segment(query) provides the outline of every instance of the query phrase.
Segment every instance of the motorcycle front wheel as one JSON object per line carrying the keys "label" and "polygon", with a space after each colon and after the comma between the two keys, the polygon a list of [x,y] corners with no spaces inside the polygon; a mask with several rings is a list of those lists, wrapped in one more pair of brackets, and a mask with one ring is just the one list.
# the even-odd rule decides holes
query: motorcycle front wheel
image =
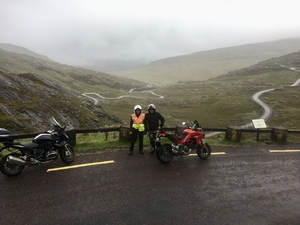
{"label": "motorcycle front wheel", "polygon": [[206,144],[202,144],[204,145],[202,146],[199,145],[197,148],[197,154],[200,159],[205,160],[211,155],[211,148],[208,143],[204,143]]}
{"label": "motorcycle front wheel", "polygon": [[167,163],[171,162],[174,156],[173,152],[172,151],[172,146],[169,144],[163,144],[165,145],[161,145],[158,149],[157,153],[156,153],[158,160],[162,162],[163,163]]}
{"label": "motorcycle front wheel", "polygon": [[12,153],[3,157],[0,162],[0,169],[2,173],[8,176],[14,176],[19,174],[20,173],[21,173],[25,166],[21,165],[13,164],[8,162],[7,160],[8,156],[13,156],[17,158],[18,158],[23,155],[16,153]]}
{"label": "motorcycle front wheel", "polygon": [[67,164],[71,164],[74,160],[75,156],[75,154],[74,150],[72,146],[68,144],[65,144],[63,148],[61,149],[60,153],[60,157],[63,162]]}

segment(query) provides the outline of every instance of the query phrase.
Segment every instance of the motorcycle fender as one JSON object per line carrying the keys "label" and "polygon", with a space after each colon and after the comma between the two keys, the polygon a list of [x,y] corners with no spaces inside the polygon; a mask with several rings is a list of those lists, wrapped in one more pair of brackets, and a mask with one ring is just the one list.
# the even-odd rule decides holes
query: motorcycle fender
{"label": "motorcycle fender", "polygon": [[206,147],[206,142],[202,142],[201,140],[200,145],[200,146],[205,147]]}

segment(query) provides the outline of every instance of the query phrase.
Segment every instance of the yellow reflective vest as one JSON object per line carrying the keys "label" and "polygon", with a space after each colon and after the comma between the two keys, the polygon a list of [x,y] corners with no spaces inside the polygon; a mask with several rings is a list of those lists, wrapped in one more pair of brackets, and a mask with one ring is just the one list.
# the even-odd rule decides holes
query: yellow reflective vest
{"label": "yellow reflective vest", "polygon": [[144,123],[145,115],[144,113],[141,113],[138,118],[135,113],[133,114],[131,114],[131,118],[133,122],[132,126],[134,129],[138,129],[141,132],[143,132],[145,129]]}

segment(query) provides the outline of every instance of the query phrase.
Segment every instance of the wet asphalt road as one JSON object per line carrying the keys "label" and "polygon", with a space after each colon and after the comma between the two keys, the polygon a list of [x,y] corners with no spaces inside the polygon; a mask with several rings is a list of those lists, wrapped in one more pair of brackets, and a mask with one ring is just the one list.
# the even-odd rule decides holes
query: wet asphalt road
{"label": "wet asphalt road", "polygon": [[124,150],[107,153],[77,156],[73,165],[95,162],[106,162],[108,163],[59,171],[47,172],[48,169],[65,166],[60,160],[41,166],[27,168],[19,175],[15,177],[10,177],[0,174],[0,225],[12,224],[16,225],[33,224],[144,224],[202,224],[207,225],[218,224],[283,224],[300,225],[300,152],[270,153],[269,149],[287,149],[300,150],[300,144],[289,145],[260,147],[212,147],[213,153],[224,152],[225,154],[212,155],[208,160],[204,161],[195,156],[176,158],[169,164],[162,164],[147,150],[145,155],[139,155],[136,150],[132,156],[128,156]]}

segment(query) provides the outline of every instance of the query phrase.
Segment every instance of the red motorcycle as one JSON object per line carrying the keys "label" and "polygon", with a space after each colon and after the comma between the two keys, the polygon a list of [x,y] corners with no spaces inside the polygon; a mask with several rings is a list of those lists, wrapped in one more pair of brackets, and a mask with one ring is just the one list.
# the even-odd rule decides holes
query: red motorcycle
{"label": "red motorcycle", "polygon": [[[211,155],[211,148],[208,143],[203,142],[202,140],[205,136],[202,129],[199,125],[197,121],[196,120],[191,128],[185,123],[182,124],[186,127],[180,136],[177,136],[173,134],[166,133],[163,131],[157,132],[156,137],[156,155],[159,161],[163,163],[167,163],[171,162],[174,156],[178,157],[178,156],[182,157],[184,155],[189,155],[193,150],[197,150],[197,154],[200,159],[205,160]],[[161,137],[165,137],[169,139],[173,144],[161,144],[160,139]]]}

